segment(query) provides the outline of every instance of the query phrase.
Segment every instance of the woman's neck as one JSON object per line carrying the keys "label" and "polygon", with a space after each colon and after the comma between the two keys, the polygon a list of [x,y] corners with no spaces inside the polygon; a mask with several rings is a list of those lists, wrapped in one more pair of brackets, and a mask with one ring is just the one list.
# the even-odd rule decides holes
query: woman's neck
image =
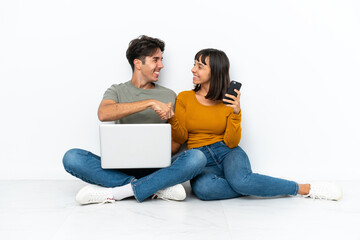
{"label": "woman's neck", "polygon": [[206,99],[205,97],[208,93],[208,86],[205,86],[204,88],[203,84],[201,87],[195,94],[196,97],[199,102],[204,105],[209,106],[215,105],[221,101],[218,100],[213,101],[215,100]]}
{"label": "woman's neck", "polygon": [[208,94],[209,90],[209,84],[202,84],[199,90],[197,91],[198,95],[205,96]]}

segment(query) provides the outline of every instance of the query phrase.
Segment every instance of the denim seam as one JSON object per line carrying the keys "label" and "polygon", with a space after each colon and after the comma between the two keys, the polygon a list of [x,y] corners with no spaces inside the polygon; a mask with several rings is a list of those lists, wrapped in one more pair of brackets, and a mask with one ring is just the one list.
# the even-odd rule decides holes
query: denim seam
{"label": "denim seam", "polygon": [[298,194],[299,188],[299,184],[298,183],[294,183],[296,184],[295,189],[296,192],[292,195],[296,196]]}
{"label": "denim seam", "polygon": [[[209,146],[205,146],[208,151],[210,154],[212,158],[216,164],[219,169],[224,170],[220,167],[220,163],[218,162],[216,156],[217,158],[217,156],[214,152],[214,155],[212,149],[209,148]],[[216,157],[213,156],[215,155]]]}
{"label": "denim seam", "polygon": [[73,172],[69,170],[65,169],[67,172],[76,177],[88,183],[93,184],[98,184],[94,182],[89,180],[88,179],[78,175]]}

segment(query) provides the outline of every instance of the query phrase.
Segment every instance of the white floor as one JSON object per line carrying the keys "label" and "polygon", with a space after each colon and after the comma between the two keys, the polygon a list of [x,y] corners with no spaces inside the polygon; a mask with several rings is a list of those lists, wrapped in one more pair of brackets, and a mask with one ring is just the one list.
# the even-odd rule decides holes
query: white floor
{"label": "white floor", "polygon": [[4,240],[17,239],[72,239],[80,240],[85,239],[167,239],[171,240],[180,239],[289,239],[360,239],[360,194],[359,181],[348,181],[338,182],[343,188],[344,194],[343,199],[337,202],[333,201],[305,199],[300,197],[290,197],[270,199],[241,198],[228,200],[203,202],[191,195],[189,184],[184,184],[189,197],[183,202],[169,202],[161,200],[148,200],[142,203],[138,203],[133,199],[128,199],[111,204],[79,206],[73,199],[77,192],[85,183],[76,180],[66,181],[30,180],[32,181],[0,181],[0,239]]}

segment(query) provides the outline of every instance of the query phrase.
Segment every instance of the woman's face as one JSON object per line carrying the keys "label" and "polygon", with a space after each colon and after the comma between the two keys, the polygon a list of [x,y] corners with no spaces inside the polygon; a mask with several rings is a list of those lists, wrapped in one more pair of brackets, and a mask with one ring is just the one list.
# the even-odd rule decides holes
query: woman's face
{"label": "woman's face", "polygon": [[[210,82],[211,73],[211,69],[209,65],[209,57],[206,57],[205,61],[206,65],[199,61],[195,60],[194,65],[194,66],[191,70],[191,71],[193,74],[193,83],[196,84],[201,84],[201,85],[205,84],[209,84]],[[201,55],[200,58],[198,59],[201,59]]]}

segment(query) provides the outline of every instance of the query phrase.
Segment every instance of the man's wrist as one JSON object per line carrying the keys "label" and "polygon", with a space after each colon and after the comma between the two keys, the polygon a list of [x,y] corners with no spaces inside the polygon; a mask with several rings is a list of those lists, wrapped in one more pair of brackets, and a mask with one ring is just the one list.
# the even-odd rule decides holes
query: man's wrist
{"label": "man's wrist", "polygon": [[150,108],[154,110],[156,110],[155,107],[157,104],[156,105],[156,100],[152,99],[149,99],[147,103],[147,104],[146,108],[149,109]]}

